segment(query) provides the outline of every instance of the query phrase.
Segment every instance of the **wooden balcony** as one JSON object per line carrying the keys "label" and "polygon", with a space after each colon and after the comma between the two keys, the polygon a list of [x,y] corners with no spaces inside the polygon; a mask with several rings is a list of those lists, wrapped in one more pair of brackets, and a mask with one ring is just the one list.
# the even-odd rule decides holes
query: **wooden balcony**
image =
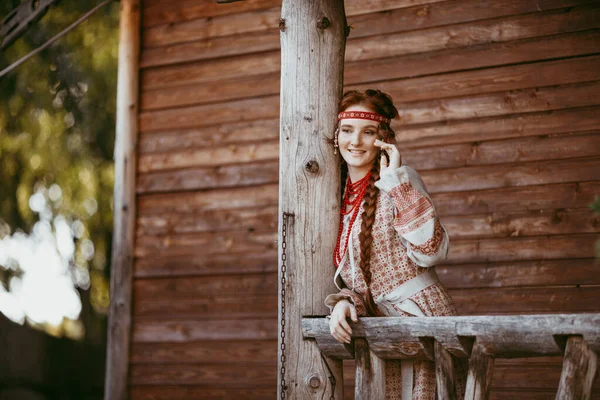
{"label": "wooden balcony", "polygon": [[329,331],[328,321],[323,317],[305,318],[301,321],[304,339],[314,339],[323,353],[330,357],[340,359],[355,359],[357,365],[355,399],[371,399],[382,398],[385,392],[384,359],[430,360],[436,362],[437,393],[439,399],[455,399],[452,357],[470,359],[465,399],[488,399],[491,386],[491,379],[495,358],[539,357],[563,355],[564,361],[556,399],[589,399],[598,364],[597,354],[600,349],[600,313],[585,314],[520,315],[504,316],[471,316],[412,318],[393,317],[377,318],[361,318],[357,324],[351,323],[353,342],[349,345],[341,344],[334,340]]}

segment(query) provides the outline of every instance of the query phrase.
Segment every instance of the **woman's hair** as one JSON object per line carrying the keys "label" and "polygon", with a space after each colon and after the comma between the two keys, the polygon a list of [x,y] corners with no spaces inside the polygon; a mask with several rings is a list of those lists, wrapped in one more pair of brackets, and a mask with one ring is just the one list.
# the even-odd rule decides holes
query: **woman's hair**
{"label": "woman's hair", "polygon": [[[360,247],[360,267],[364,274],[368,286],[370,284],[372,276],[370,269],[370,264],[373,238],[372,234],[372,230],[375,219],[375,214],[379,189],[375,186],[375,182],[379,179],[380,167],[378,158],[376,159],[371,172],[371,176],[364,197],[364,209],[359,237]],[[363,92],[354,90],[345,92],[340,102],[339,112],[344,111],[352,106],[360,105],[391,120],[398,117],[398,111],[394,104],[390,95],[379,90],[368,89]],[[391,128],[388,123],[380,123],[378,131],[379,140],[389,143],[395,143],[395,133]],[[371,315],[378,315],[377,310],[369,289],[366,294],[366,304],[367,312]],[[342,196],[347,175],[347,166],[345,162],[342,162]]]}

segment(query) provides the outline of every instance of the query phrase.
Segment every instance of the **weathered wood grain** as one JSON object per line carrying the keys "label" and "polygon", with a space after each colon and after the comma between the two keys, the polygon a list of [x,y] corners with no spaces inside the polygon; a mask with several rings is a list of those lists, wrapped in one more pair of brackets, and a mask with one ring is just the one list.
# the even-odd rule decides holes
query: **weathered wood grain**
{"label": "weathered wood grain", "polygon": [[523,286],[600,285],[600,277],[597,273],[598,265],[594,258],[587,259],[563,259],[524,261],[518,261],[491,263],[474,263],[455,265],[437,265],[436,270],[442,282],[447,288],[458,289],[493,287],[497,288]]}
{"label": "weathered wood grain", "polygon": [[366,339],[361,338],[354,341],[356,358],[356,372],[355,395],[355,399],[360,400],[377,399],[381,399],[385,398],[385,362],[370,350]]}
{"label": "weathered wood grain", "polygon": [[[135,296],[134,301],[134,316],[161,319],[176,315],[179,319],[199,319],[203,320],[229,318],[269,318],[277,313],[277,301],[276,290],[269,293],[260,293],[255,296],[224,296],[218,295],[211,297],[195,297],[179,298],[176,303],[171,299],[160,296],[148,299],[144,296]],[[276,285],[276,278],[272,282]]]}
{"label": "weathered wood grain", "polygon": [[192,256],[166,257],[159,255],[149,258],[136,259],[134,277],[157,277],[203,275],[220,275],[229,274],[271,272],[277,270],[277,253],[274,249],[269,251],[249,251],[244,253],[243,257],[236,253],[205,254],[201,257]]}
{"label": "weathered wood grain", "polygon": [[[585,336],[591,348],[600,347],[600,333],[597,329],[597,325],[600,321],[600,313],[586,314],[524,315],[498,316],[467,316],[433,317],[361,317],[358,323],[350,323],[354,340],[364,338],[368,340],[370,349],[386,346],[390,343],[401,343],[410,338],[413,342],[417,339],[448,337],[476,338],[471,354],[470,359],[476,351],[483,355],[502,358],[518,357],[522,355],[533,356],[546,356],[559,355],[563,352],[555,340],[555,336],[561,336],[577,334]],[[305,338],[315,338],[330,335],[328,322],[323,318],[302,318],[302,331]],[[423,359],[424,354],[417,352],[410,353],[390,347],[386,355],[379,355],[383,359],[394,358]],[[430,348],[433,352],[433,342]]]}
{"label": "weathered wood grain", "polygon": [[140,11],[141,0],[124,0],[120,5],[120,15],[116,115],[116,131],[114,155],[115,162],[114,171],[114,194],[113,227],[110,276],[110,307],[109,311],[106,367],[104,400],[126,400],[129,369],[129,352],[131,337],[131,306],[133,267],[133,256],[135,252],[136,184],[136,145],[138,133],[139,87]]}
{"label": "weathered wood grain", "polygon": [[434,343],[435,358],[436,374],[436,390],[437,398],[441,400],[457,400],[456,392],[456,388],[454,366],[452,355],[436,340]]}
{"label": "weathered wood grain", "polygon": [[259,341],[247,340],[249,341],[201,341],[186,343],[136,343],[132,345],[131,354],[131,364],[165,364],[180,363],[183,359],[187,363],[200,363],[205,362],[213,364],[218,363],[226,364],[233,363],[243,360],[248,360],[258,364],[275,364],[277,353],[277,345],[276,341],[257,340]]}
{"label": "weathered wood grain", "polygon": [[278,395],[290,398],[326,398],[343,399],[343,389],[336,386],[334,391],[332,382],[342,382],[341,362],[322,358],[316,343],[303,340],[298,322],[301,316],[323,314],[326,310],[323,300],[334,287],[332,280],[334,270],[322,267],[329,265],[337,234],[331,229],[337,219],[339,184],[339,169],[336,157],[318,132],[334,132],[338,101],[342,93],[342,86],[346,23],[343,0],[315,3],[311,0],[283,0],[282,14],[286,27],[281,36],[282,60],[281,71],[279,195],[279,239],[281,244],[285,233],[286,246],[278,246],[280,255],[279,274],[280,311],[278,316],[281,320],[280,334],[279,369],[284,366],[282,359],[284,355],[286,374],[280,377],[279,384],[287,381],[287,389],[278,388]]}
{"label": "weathered wood grain", "polygon": [[176,193],[160,194],[148,196],[138,196],[139,213],[149,213],[178,212],[193,212],[197,210],[211,210],[237,208],[258,207],[276,204],[278,200],[277,185],[262,185],[260,186],[244,187],[219,190],[213,190],[204,192]]}
{"label": "weathered wood grain", "polygon": [[146,155],[142,155],[139,160],[139,173],[145,173],[164,170],[195,167],[209,167],[219,165],[247,163],[262,161],[278,160],[279,154],[279,145],[278,141],[263,141],[255,143],[224,146],[222,147],[217,144],[213,146],[196,149],[188,149],[174,153],[170,152],[153,153]]}
{"label": "weathered wood grain", "polygon": [[190,256],[188,255],[203,256],[229,252],[237,253],[239,257],[243,257],[244,253],[249,252],[272,251],[276,249],[276,241],[277,237],[276,232],[253,232],[249,233],[241,232],[225,232],[219,233],[181,234],[161,236],[141,236],[136,238],[137,242],[134,254],[138,257],[174,256]]}
{"label": "weathered wood grain", "polygon": [[567,210],[562,209],[533,212],[526,212],[510,214],[504,214],[457,216],[448,217],[443,219],[444,225],[448,231],[451,239],[497,237],[519,237],[525,236],[588,233],[600,232],[600,217],[589,208],[585,209]]}
{"label": "weathered wood grain", "polygon": [[536,287],[495,288],[450,290],[451,295],[457,306],[460,315],[497,315],[541,313],[589,313],[597,311],[600,300],[600,291],[597,286],[583,287]]}
{"label": "weathered wood grain", "polygon": [[274,365],[260,366],[252,366],[235,364],[224,365],[204,364],[174,364],[166,368],[160,365],[146,364],[135,364],[131,366],[131,384],[136,385],[158,385],[162,384],[179,385],[213,385],[217,382],[223,386],[246,387],[276,385],[277,370]]}
{"label": "weathered wood grain", "polygon": [[249,208],[205,211],[201,210],[191,213],[173,213],[153,215],[138,215],[136,235],[158,235],[199,232],[211,232],[241,230],[250,232],[255,231],[277,230],[277,205]]}
{"label": "weathered wood grain", "polygon": [[469,369],[464,400],[487,400],[491,391],[494,362],[493,358],[488,354],[482,346],[476,344],[469,360]]}
{"label": "weathered wood grain", "polygon": [[214,340],[275,340],[277,336],[277,322],[275,318],[263,319],[184,320],[144,318],[137,317],[133,325],[133,343],[185,342]]}
{"label": "weathered wood grain", "polygon": [[139,140],[138,149],[142,160],[146,154],[186,150],[203,147],[214,146],[222,146],[229,148],[246,145],[250,142],[260,142],[278,139],[278,118],[239,123],[227,123],[216,126],[200,127],[179,131],[168,130],[141,134]]}
{"label": "weathered wood grain", "polygon": [[274,183],[278,181],[278,161],[266,161],[241,164],[185,169],[154,172],[139,175],[136,184],[136,191],[140,194],[167,192],[177,192],[189,190],[208,189],[213,189],[217,188],[250,186]]}
{"label": "weathered wood grain", "polygon": [[553,160],[600,155],[600,132],[574,134],[570,133],[564,134],[547,135],[508,139],[434,146],[403,150],[402,155],[403,162],[419,171],[460,167],[472,165],[489,165],[530,161]]}
{"label": "weathered wood grain", "polygon": [[130,386],[130,398],[133,400],[147,400],[151,399],[156,400],[212,400],[233,399],[256,400],[262,400],[276,397],[276,388],[274,383],[266,386],[255,386],[244,388],[218,386],[196,385],[171,385],[167,383],[164,385],[134,385]]}
{"label": "weathered wood grain", "polygon": [[592,394],[592,386],[597,375],[598,361],[598,357],[596,353],[590,349],[583,336],[571,336],[567,338],[562,371],[558,390],[555,398],[568,400],[575,399],[590,399]]}
{"label": "weathered wood grain", "polygon": [[398,132],[396,136],[401,149],[408,149],[432,146],[449,145],[468,142],[475,142],[522,137],[528,137],[542,135],[551,135],[572,132],[597,131],[600,129],[600,124],[597,117],[600,107],[594,106],[578,108],[521,114],[498,117],[492,117],[462,121],[452,121],[421,126],[410,126],[397,128]]}

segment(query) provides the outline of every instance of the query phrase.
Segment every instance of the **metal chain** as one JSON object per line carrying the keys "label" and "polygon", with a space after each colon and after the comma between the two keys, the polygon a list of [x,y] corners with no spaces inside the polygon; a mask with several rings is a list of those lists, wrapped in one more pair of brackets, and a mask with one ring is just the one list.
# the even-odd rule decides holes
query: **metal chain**
{"label": "metal chain", "polygon": [[292,214],[285,212],[284,211],[282,221],[282,240],[281,244],[282,248],[281,257],[281,332],[280,330],[281,343],[280,347],[281,351],[280,361],[281,361],[280,377],[281,385],[280,398],[285,400],[287,387],[285,377],[286,369],[285,365],[286,361],[285,331],[286,293],[287,278],[286,273],[287,267],[286,263],[287,259],[286,250],[287,244],[286,240],[288,219]]}

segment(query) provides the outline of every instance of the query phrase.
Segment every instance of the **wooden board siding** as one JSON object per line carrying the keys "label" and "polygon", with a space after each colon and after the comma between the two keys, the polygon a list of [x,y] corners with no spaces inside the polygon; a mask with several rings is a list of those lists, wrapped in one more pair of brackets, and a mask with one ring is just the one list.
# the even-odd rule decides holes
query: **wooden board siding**
{"label": "wooden board siding", "polygon": [[[600,220],[588,207],[600,191],[600,2],[596,0],[345,0],[351,31],[346,50],[345,88],[378,87],[394,95],[402,118],[395,126],[404,161],[420,171],[451,237],[450,256],[437,270],[463,314],[507,314],[600,311],[600,265],[594,261],[594,246],[600,231]],[[130,392],[132,399],[201,399],[234,398],[261,399],[275,396],[277,373],[277,231],[280,67],[279,36],[280,0],[255,0],[218,5],[214,0],[146,0],[143,7],[137,193],[137,207]],[[558,385],[560,359],[501,360],[494,370],[492,394],[493,399],[544,399],[553,396]],[[345,383],[353,385],[354,373],[346,370]]]}

